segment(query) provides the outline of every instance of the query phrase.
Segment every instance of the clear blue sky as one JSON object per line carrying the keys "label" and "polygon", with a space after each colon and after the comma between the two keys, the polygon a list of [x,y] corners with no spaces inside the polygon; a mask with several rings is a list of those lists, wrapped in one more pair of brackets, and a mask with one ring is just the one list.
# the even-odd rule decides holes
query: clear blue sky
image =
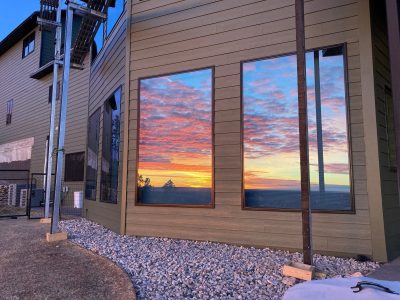
{"label": "clear blue sky", "polygon": [[10,0],[12,1],[0,0],[0,40],[3,40],[9,33],[29,16],[32,12],[36,10],[40,10],[40,0]]}

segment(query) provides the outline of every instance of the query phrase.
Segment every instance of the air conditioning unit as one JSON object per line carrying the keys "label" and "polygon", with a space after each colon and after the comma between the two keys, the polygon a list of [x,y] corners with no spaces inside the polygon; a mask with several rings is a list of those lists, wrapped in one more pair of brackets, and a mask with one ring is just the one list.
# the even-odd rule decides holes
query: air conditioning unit
{"label": "air conditioning unit", "polygon": [[16,201],[17,189],[17,185],[15,184],[10,184],[8,187],[8,205],[11,206],[16,206]]}
{"label": "air conditioning unit", "polygon": [[20,198],[19,207],[24,208],[26,208],[28,196],[28,189],[21,189],[20,192]]}

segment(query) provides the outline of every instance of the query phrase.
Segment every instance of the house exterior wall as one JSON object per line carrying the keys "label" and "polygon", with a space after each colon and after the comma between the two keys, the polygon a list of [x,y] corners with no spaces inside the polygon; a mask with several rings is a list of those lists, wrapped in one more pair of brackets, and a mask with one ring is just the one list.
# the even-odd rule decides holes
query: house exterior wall
{"label": "house exterior wall", "polygon": [[90,80],[89,116],[98,109],[101,108],[100,127],[100,137],[97,180],[96,201],[90,200],[85,200],[85,207],[86,217],[94,221],[104,225],[117,232],[120,232],[120,222],[122,190],[122,162],[124,142],[123,136],[121,131],[120,156],[120,160],[118,181],[118,188],[119,194],[117,204],[111,203],[100,202],[101,170],[101,161],[103,122],[103,103],[120,87],[122,87],[121,104],[121,129],[124,125],[124,117],[125,71],[126,19],[127,15],[125,10],[106,41],[104,46],[99,53],[92,64]]}
{"label": "house exterior wall", "polygon": [[[270,57],[295,52],[295,19],[294,0],[265,1],[253,0],[240,1],[190,0],[142,1],[132,0],[132,9],[130,37],[129,86],[129,143],[127,147],[127,186],[126,233],[131,235],[154,236],[215,241],[263,247],[298,249],[302,248],[301,217],[300,212],[283,212],[242,210],[241,203],[242,168],[241,159],[241,129],[240,100],[241,94],[240,65],[241,61]],[[156,207],[135,205],[136,196],[135,192],[137,165],[137,150],[138,82],[139,78],[203,68],[215,66],[215,118],[214,122],[215,140],[215,208]],[[361,79],[362,69],[360,44],[365,39],[360,30],[365,18],[362,12],[366,1],[340,0],[314,0],[305,2],[306,48],[310,49],[346,43],[347,47],[348,82],[355,206],[355,214],[323,213],[313,213],[312,227],[313,245],[316,251],[330,253],[374,255],[374,241],[370,220],[370,200],[367,187],[367,170],[365,134],[366,124],[363,111],[363,93]]]}
{"label": "house exterior wall", "polygon": [[[46,140],[49,133],[50,114],[51,106],[48,102],[49,92],[49,87],[52,83],[52,73],[45,76],[39,80],[30,78],[30,75],[39,69],[41,49],[41,39],[42,35],[37,26],[32,32],[35,31],[35,51],[22,60],[23,38],[0,57],[0,106],[1,110],[0,119],[0,145],[23,139],[33,137],[34,139],[30,168],[30,173],[43,173],[45,169]],[[65,141],[65,154],[86,151],[86,136],[89,68],[86,60],[86,68],[82,70],[71,70],[69,97]],[[79,182],[64,182],[63,185],[69,187],[69,192],[63,201],[65,205],[72,207],[74,191],[83,191],[83,181]],[[6,101],[14,99],[14,104],[11,124],[6,126]],[[57,100],[56,113],[56,122],[58,122],[60,100]],[[42,186],[44,177],[38,177],[38,185]],[[60,81],[62,77],[61,70],[59,75]]]}

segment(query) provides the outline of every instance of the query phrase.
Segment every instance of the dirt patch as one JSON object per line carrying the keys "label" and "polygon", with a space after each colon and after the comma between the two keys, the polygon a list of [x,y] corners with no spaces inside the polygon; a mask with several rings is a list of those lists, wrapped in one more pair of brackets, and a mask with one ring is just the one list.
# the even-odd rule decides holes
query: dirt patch
{"label": "dirt patch", "polygon": [[49,243],[45,242],[45,233],[49,231],[49,225],[41,224],[37,221],[21,219],[15,220],[0,220],[0,287],[2,299],[128,299],[136,299],[132,284],[127,274],[110,261],[94,254],[68,241]]}

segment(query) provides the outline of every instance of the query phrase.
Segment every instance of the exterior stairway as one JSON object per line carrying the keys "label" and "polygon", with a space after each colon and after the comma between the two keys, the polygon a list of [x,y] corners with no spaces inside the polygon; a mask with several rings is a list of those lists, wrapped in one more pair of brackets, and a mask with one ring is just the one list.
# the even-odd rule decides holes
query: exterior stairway
{"label": "exterior stairway", "polygon": [[[75,40],[72,46],[71,55],[71,66],[77,68],[83,67],[83,63],[86,56],[89,52],[95,36],[106,15],[108,8],[112,4],[114,0],[84,0],[87,6],[76,11],[82,16],[82,21]],[[57,8],[59,4],[59,0],[40,0],[41,7],[40,12],[40,23],[41,29],[48,30],[52,30],[55,26],[59,26],[56,21]],[[80,5],[72,1],[71,1],[72,4]]]}
{"label": "exterior stairway", "polygon": [[[92,15],[88,14],[83,17],[82,22],[72,49],[71,58],[71,64],[78,65],[82,65],[86,55],[88,54],[91,46],[93,42],[95,36],[101,24],[102,20]],[[106,14],[111,1],[112,0],[87,0],[87,7],[90,9],[100,13]]]}

